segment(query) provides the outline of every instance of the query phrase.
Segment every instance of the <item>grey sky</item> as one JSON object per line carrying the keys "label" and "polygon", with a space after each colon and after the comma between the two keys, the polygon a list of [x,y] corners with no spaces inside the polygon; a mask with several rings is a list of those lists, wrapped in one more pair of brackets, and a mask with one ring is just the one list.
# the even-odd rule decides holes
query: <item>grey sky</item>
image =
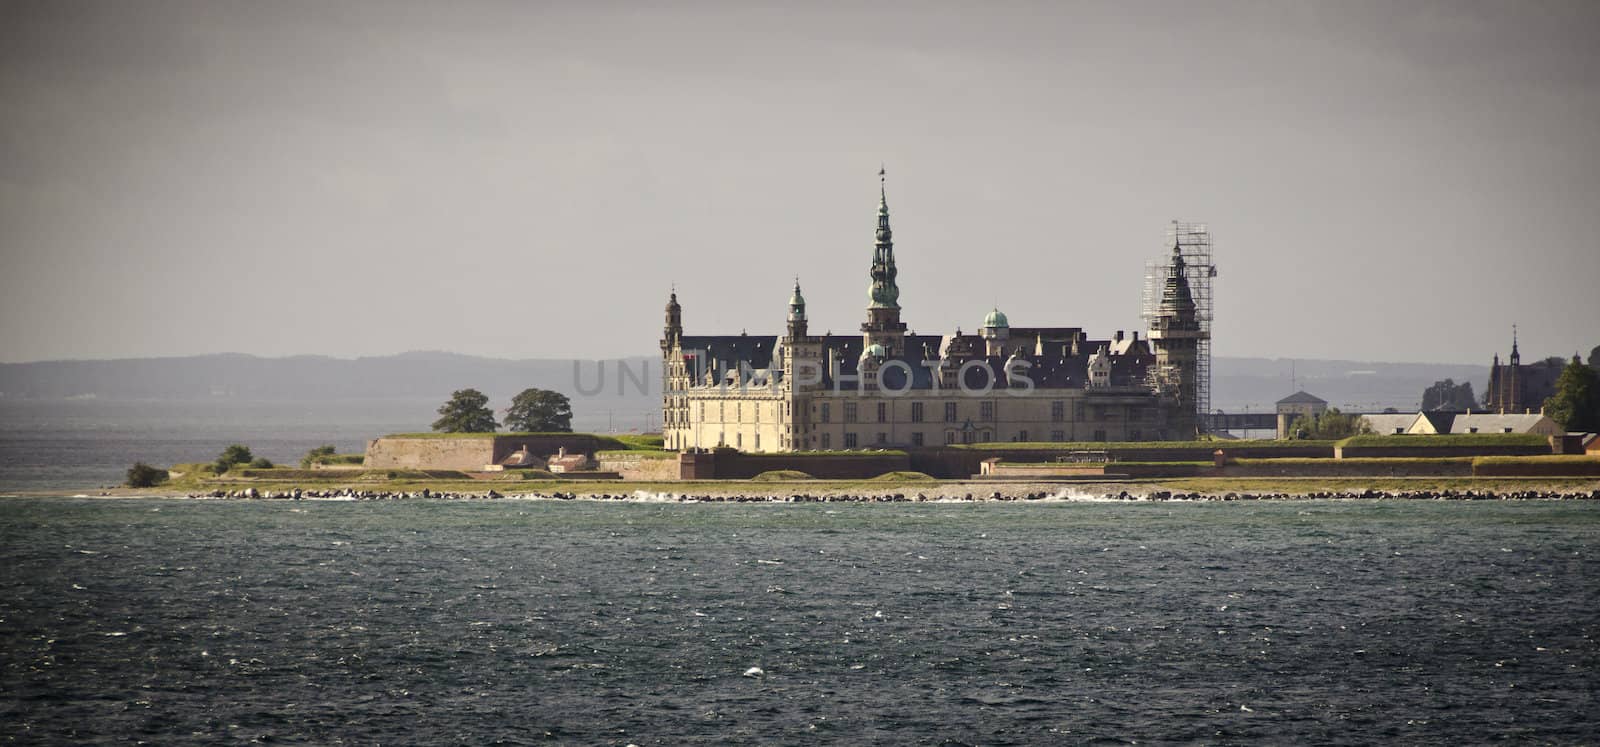
{"label": "grey sky", "polygon": [[655,349],[668,284],[676,280],[689,333],[780,332],[792,276],[801,275],[815,332],[854,333],[864,316],[880,162],[886,163],[905,320],[919,333],[972,329],[996,302],[1017,325],[1083,325],[1095,336],[1137,327],[1141,273],[1171,218],[1210,222],[1218,250],[1216,354],[1480,363],[1506,348],[1515,321],[1528,356],[1585,351],[1599,343],[1600,210],[1600,5],[1592,2],[1064,3],[529,3],[49,2],[0,5],[0,361],[239,352],[354,356],[430,348],[520,358],[643,354]]}

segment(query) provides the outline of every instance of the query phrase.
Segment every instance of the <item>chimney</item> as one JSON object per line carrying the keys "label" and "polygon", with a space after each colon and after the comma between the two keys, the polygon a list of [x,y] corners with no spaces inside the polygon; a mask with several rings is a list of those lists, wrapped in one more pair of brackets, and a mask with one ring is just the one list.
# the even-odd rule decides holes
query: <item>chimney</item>
{"label": "chimney", "polygon": [[558,448],[558,452],[557,457],[566,457],[566,447],[562,446]]}
{"label": "chimney", "polygon": [[1118,343],[1124,339],[1124,332],[1121,330],[1117,330],[1115,335],[1115,339]]}

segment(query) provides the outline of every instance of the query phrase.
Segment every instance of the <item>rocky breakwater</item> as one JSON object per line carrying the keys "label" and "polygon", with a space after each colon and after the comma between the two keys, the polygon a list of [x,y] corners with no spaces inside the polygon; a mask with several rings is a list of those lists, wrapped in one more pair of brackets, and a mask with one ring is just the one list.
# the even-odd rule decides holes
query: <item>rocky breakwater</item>
{"label": "rocky breakwater", "polygon": [[1080,490],[965,491],[956,486],[943,486],[937,489],[913,493],[885,491],[794,492],[665,493],[642,491],[627,493],[589,492],[539,492],[504,494],[494,491],[391,491],[347,489],[262,491],[255,489],[193,493],[186,497],[197,499],[291,500],[493,500],[502,499],[570,501],[575,500],[701,503],[875,503],[954,502],[1078,501],[1099,502],[1180,501],[1397,500],[1600,500],[1600,489],[1555,491],[1467,489],[1463,490],[1348,491],[1282,492],[1221,492],[1146,491],[1088,492]]}

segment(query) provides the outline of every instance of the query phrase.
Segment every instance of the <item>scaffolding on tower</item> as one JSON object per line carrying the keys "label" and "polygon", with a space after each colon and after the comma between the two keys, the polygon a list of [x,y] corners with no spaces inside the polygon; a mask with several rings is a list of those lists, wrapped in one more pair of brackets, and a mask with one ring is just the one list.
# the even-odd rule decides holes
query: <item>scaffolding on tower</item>
{"label": "scaffolding on tower", "polygon": [[1148,326],[1158,315],[1162,292],[1170,261],[1167,256],[1175,242],[1185,262],[1186,274],[1196,309],[1197,322],[1206,335],[1198,341],[1196,369],[1196,402],[1197,423],[1203,432],[1210,431],[1211,353],[1210,335],[1213,321],[1213,303],[1212,280],[1217,274],[1212,253],[1212,244],[1207,224],[1173,220],[1167,229],[1162,258],[1147,262],[1142,300],[1142,316]]}

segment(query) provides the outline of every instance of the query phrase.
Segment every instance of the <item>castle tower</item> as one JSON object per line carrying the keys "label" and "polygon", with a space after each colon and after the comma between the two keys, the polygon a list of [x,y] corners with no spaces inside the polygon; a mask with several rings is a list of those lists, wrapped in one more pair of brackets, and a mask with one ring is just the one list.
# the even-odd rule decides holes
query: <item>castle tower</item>
{"label": "castle tower", "polygon": [[788,336],[792,339],[799,339],[807,336],[807,323],[805,301],[802,295],[798,277],[796,279],[791,298],[789,302],[789,310],[787,319],[788,325]]}
{"label": "castle tower", "polygon": [[1196,411],[1198,343],[1208,336],[1198,322],[1195,303],[1188,281],[1180,244],[1175,242],[1162,290],[1161,299],[1148,336],[1154,348],[1158,387],[1176,394],[1178,407],[1168,421],[1175,438],[1193,438],[1197,433],[1198,420]]}
{"label": "castle tower", "polygon": [[813,448],[809,413],[811,397],[823,380],[823,345],[820,339],[808,335],[805,302],[797,278],[789,303],[787,334],[781,342],[783,376],[781,386],[784,398],[780,415],[781,448],[791,450],[802,450]]}
{"label": "castle tower", "polygon": [[674,288],[665,309],[665,320],[663,337],[660,343],[662,354],[662,428],[665,447],[670,449],[683,448],[683,435],[688,420],[687,401],[682,392],[690,385],[689,376],[681,350],[682,330],[681,309]]}
{"label": "castle tower", "polygon": [[680,340],[682,336],[681,307],[678,301],[674,288],[671,292],[668,303],[665,308],[665,320],[663,336],[661,346],[664,353],[670,349],[672,345]]}
{"label": "castle tower", "polygon": [[985,355],[990,356],[1004,356],[1006,346],[1010,336],[1010,330],[1008,320],[1004,313],[995,308],[985,316],[983,325],[980,329],[980,335],[985,342]]}
{"label": "castle tower", "polygon": [[904,355],[903,343],[906,326],[900,319],[899,291],[896,281],[897,276],[886,196],[885,170],[880,169],[880,202],[877,215],[878,222],[873,260],[870,271],[869,304],[866,322],[861,327],[864,349],[880,344],[890,358]]}

